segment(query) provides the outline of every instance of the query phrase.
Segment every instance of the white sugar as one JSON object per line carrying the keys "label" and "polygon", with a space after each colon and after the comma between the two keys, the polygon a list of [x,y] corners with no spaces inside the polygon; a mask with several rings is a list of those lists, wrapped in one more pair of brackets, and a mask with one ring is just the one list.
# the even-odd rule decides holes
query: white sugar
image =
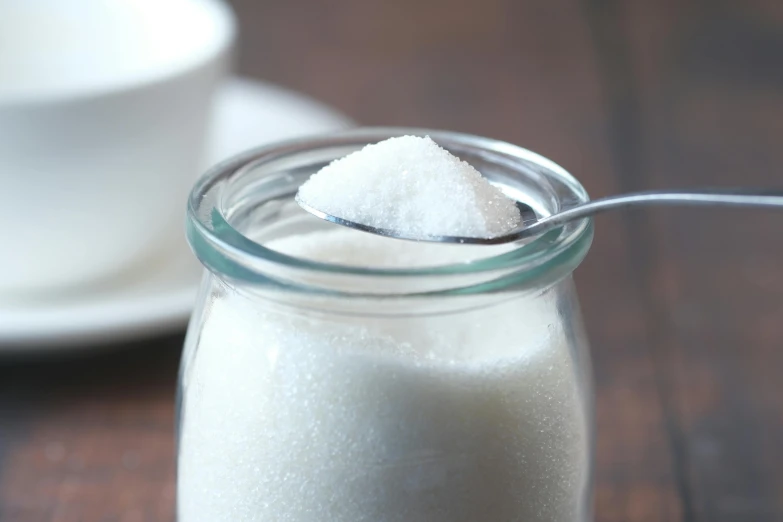
{"label": "white sugar", "polygon": [[[532,522],[586,521],[590,503],[585,502],[589,472],[589,431],[572,352],[571,332],[562,327],[557,293],[523,295],[487,306],[441,314],[423,313],[412,300],[405,315],[346,314],[292,309],[218,285],[208,300],[197,336],[191,332],[183,370],[184,395],[178,465],[178,521],[183,522]],[[321,261],[368,265],[399,266],[428,257],[433,245],[382,238],[337,227],[318,241],[313,233],[277,240],[266,246],[287,254]],[[438,251],[438,262],[457,263],[474,250],[458,245]]]}
{"label": "white sugar", "polygon": [[521,216],[514,202],[492,185],[474,168],[439,146],[429,137],[402,136],[370,145],[330,164],[319,171],[300,187],[298,196],[301,201],[313,208],[337,217],[369,226],[395,231],[404,236],[419,239],[441,235],[484,238],[496,237],[517,228],[521,222]]}

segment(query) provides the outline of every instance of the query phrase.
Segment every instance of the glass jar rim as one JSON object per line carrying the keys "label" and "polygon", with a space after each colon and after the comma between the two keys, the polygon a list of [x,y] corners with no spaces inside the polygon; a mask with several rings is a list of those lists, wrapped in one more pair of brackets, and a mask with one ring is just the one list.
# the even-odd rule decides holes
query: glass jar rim
{"label": "glass jar rim", "polygon": [[564,169],[550,160],[529,150],[503,141],[454,132],[414,128],[364,127],[322,135],[289,140],[249,150],[213,166],[197,181],[190,194],[187,210],[187,233],[191,247],[204,265],[220,274],[251,281],[266,268],[277,266],[331,275],[387,277],[455,276],[513,270],[524,275],[525,280],[545,278],[545,274],[564,269],[571,272],[585,256],[592,240],[593,230],[592,220],[587,218],[564,225],[506,252],[472,261],[436,266],[393,268],[353,266],[316,261],[283,254],[251,239],[232,226],[219,203],[220,198],[212,194],[221,183],[231,182],[264,164],[311,151],[320,147],[360,146],[403,135],[429,136],[444,148],[460,147],[476,152],[496,155],[513,166],[515,161],[535,166],[546,180],[556,182],[561,191],[553,198],[545,212],[554,213],[570,205],[588,201],[588,195],[580,183]]}

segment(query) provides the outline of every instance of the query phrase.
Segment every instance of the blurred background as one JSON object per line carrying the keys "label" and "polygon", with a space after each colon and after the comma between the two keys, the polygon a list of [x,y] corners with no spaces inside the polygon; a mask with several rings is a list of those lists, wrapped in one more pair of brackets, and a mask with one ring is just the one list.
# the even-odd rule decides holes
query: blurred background
{"label": "blurred background", "polygon": [[[783,186],[783,2],[776,0],[554,0],[547,2],[519,0],[231,0],[239,23],[236,70],[239,74],[289,88],[322,101],[360,124],[432,127],[483,135],[516,143],[553,159],[576,176],[594,198],[624,191],[711,185]],[[770,212],[667,209],[599,216],[594,247],[576,276],[592,346],[597,391],[596,520],[605,522],[703,521],[783,521],[783,259],[782,216]],[[112,349],[32,357],[0,357],[0,521],[151,521],[174,520],[174,387],[183,327],[174,331],[138,342],[109,343]]]}

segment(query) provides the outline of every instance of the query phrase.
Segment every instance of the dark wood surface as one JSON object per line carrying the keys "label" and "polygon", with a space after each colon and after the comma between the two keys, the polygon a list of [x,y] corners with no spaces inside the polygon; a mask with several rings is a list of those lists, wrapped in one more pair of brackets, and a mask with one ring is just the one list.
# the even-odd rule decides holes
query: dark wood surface
{"label": "dark wood surface", "polygon": [[[515,0],[338,0],[234,0],[241,20],[239,71],[317,96],[364,124],[408,125],[451,129],[505,139],[554,158],[581,179],[593,197],[637,189],[732,184],[783,185],[783,1],[557,0],[542,2]],[[604,522],[783,521],[783,234],[783,215],[752,211],[667,210],[600,216],[593,250],[576,275],[592,343],[597,390],[596,520]],[[172,521],[174,500],[173,401],[181,335],[52,360],[0,361],[0,522]]]}

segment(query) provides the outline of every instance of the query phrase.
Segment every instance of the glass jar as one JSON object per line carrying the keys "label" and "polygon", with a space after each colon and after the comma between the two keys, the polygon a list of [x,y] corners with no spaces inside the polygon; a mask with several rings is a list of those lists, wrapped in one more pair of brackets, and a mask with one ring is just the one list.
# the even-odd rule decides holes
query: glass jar
{"label": "glass jar", "polygon": [[[426,267],[389,263],[390,254],[335,237],[335,226],[304,213],[292,199],[299,185],[323,165],[373,142],[404,134],[430,135],[438,144],[470,163],[511,196],[545,215],[588,199],[581,185],[559,166],[527,150],[499,141],[454,133],[408,129],[361,129],[325,137],[289,142],[255,150],[216,166],[195,186],[188,205],[188,239],[207,270],[185,343],[178,393],[178,518],[179,522],[225,521],[436,522],[585,521],[591,519],[591,478],[593,415],[589,354],[571,274],[587,252],[592,238],[592,221],[575,222],[532,240],[466,260],[453,250],[447,255],[424,253]],[[340,228],[347,233],[394,243],[394,248],[419,248],[422,244],[382,238]],[[343,262],[352,255],[361,257],[356,264]],[[456,245],[452,249],[486,249]]]}

